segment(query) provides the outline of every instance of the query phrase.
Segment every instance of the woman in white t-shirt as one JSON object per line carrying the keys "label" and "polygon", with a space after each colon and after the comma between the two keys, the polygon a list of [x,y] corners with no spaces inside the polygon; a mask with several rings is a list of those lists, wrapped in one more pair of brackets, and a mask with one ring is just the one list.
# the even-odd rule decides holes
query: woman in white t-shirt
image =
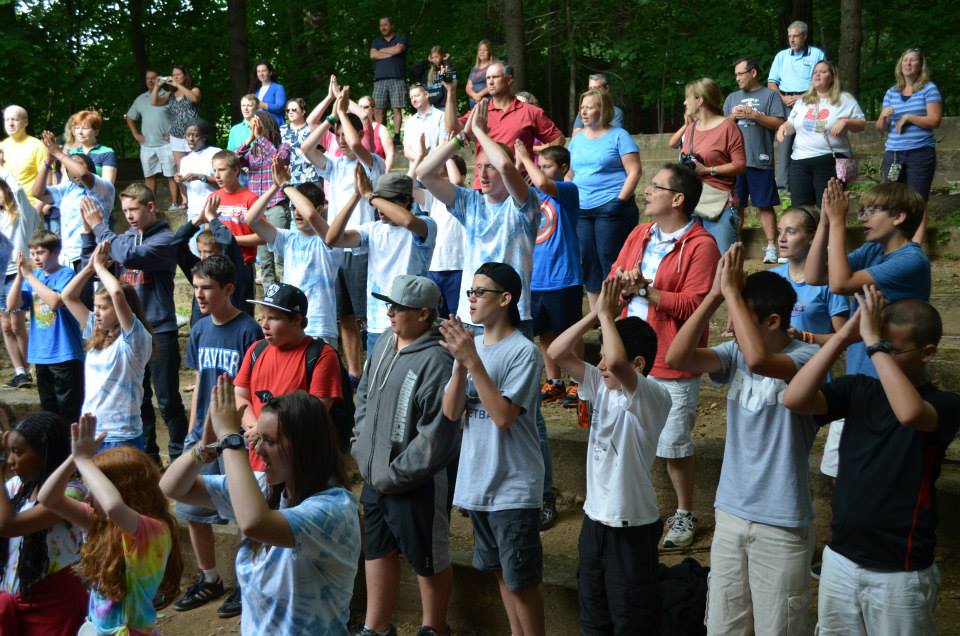
{"label": "woman in white t-shirt", "polygon": [[[159,483],[165,495],[188,504],[215,507],[221,516],[235,520],[245,538],[236,555],[236,569],[243,607],[241,634],[247,636],[279,634],[345,636],[360,549],[360,533],[357,503],[351,492],[332,420],[320,400],[302,391],[274,398],[269,392],[258,392],[257,398],[265,402],[254,430],[247,433],[247,441],[265,462],[265,473],[254,473],[250,467],[231,380],[224,373],[211,394],[209,418],[201,442],[170,465]],[[220,454],[225,475],[199,475],[203,462],[215,460]]]}
{"label": "woman in white t-shirt", "polygon": [[786,135],[796,135],[791,156],[789,180],[792,205],[819,205],[829,179],[836,176],[836,157],[852,157],[852,152],[847,132],[863,132],[866,124],[864,113],[853,96],[841,90],[841,85],[836,66],[829,61],[821,61],[814,68],[810,89],[795,104],[788,118],[777,131],[777,140],[781,143]]}
{"label": "woman in white t-shirt", "polygon": [[[128,283],[119,281],[108,268],[110,243],[104,242],[97,246],[88,263],[70,282],[61,294],[64,304],[78,322],[85,326],[83,336],[86,341],[83,412],[95,415],[97,419],[97,434],[107,433],[101,450],[126,444],[144,451],[141,410],[145,369],[154,349],[153,338],[135,289]],[[82,292],[95,273],[102,284],[94,296],[94,312],[90,311],[81,299]]]}

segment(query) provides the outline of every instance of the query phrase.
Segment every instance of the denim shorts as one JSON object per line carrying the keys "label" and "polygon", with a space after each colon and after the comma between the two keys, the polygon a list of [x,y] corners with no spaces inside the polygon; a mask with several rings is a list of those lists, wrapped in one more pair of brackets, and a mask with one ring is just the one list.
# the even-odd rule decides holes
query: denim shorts
{"label": "denim shorts", "polygon": [[537,585],[542,581],[543,567],[542,545],[539,532],[540,508],[493,511],[468,511],[473,526],[475,545],[474,549],[473,566],[476,570],[487,571],[500,570],[507,589],[516,592]]}

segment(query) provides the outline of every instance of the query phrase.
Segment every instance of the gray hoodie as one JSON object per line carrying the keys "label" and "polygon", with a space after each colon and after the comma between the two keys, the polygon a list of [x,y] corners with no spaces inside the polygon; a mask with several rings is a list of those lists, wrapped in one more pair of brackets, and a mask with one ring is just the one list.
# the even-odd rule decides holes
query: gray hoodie
{"label": "gray hoodie", "polygon": [[441,347],[439,329],[433,327],[419,338],[398,352],[395,345],[395,335],[389,331],[383,333],[368,357],[358,390],[352,454],[366,483],[383,494],[401,493],[417,487],[444,468],[454,459],[459,443],[459,428],[442,418],[442,402],[445,386],[451,377],[453,357]]}

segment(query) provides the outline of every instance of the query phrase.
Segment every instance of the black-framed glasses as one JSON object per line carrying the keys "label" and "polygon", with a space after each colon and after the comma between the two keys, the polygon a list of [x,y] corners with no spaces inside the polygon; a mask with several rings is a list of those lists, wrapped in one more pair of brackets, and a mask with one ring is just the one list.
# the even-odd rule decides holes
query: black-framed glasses
{"label": "black-framed glasses", "polygon": [[468,298],[474,297],[481,298],[488,293],[506,293],[506,290],[498,289],[492,289],[480,287],[468,289],[464,292]]}
{"label": "black-framed glasses", "polygon": [[681,191],[668,187],[664,186],[651,182],[648,186],[656,189],[663,190],[675,193],[682,193]]}
{"label": "black-framed glasses", "polygon": [[264,406],[273,406],[279,399],[273,395],[271,391],[267,390],[260,390],[255,392],[256,397],[259,399]]}

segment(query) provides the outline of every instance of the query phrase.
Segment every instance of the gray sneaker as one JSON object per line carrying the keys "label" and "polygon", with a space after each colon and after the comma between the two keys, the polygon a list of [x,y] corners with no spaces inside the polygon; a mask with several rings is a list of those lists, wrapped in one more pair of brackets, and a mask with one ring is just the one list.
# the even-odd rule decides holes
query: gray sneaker
{"label": "gray sneaker", "polygon": [[33,379],[29,371],[24,373],[16,374],[5,386],[12,388],[18,388],[31,386],[33,383]]}
{"label": "gray sneaker", "polygon": [[682,548],[690,546],[693,542],[697,524],[697,520],[695,514],[691,512],[682,513],[678,512],[675,515],[667,519],[666,524],[669,528],[664,538],[663,543],[663,548]]}

